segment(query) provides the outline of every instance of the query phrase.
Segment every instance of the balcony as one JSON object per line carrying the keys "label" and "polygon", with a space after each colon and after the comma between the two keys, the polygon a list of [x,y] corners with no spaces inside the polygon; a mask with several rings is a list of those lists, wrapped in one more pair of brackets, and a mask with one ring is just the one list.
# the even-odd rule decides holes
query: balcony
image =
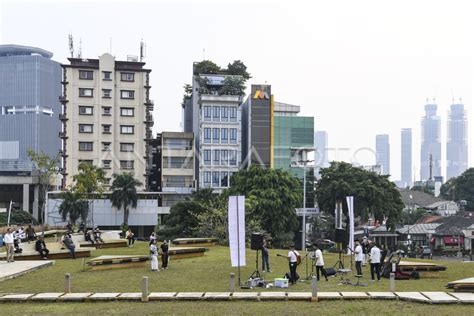
{"label": "balcony", "polygon": [[63,158],[67,158],[69,156],[65,153],[67,152],[63,150],[60,150],[59,153],[59,155],[63,157]]}
{"label": "balcony", "polygon": [[207,94],[203,94],[199,97],[201,101],[214,102],[232,102],[241,103],[242,101],[242,97],[237,95],[221,95]]}
{"label": "balcony", "polygon": [[65,96],[59,96],[59,102],[61,102],[63,104],[67,103],[68,101]]}
{"label": "balcony", "polygon": [[65,114],[59,114],[59,120],[63,122],[67,121],[68,119]]}
{"label": "balcony", "polygon": [[66,132],[59,132],[59,138],[63,139],[67,139],[68,138],[66,134]]}

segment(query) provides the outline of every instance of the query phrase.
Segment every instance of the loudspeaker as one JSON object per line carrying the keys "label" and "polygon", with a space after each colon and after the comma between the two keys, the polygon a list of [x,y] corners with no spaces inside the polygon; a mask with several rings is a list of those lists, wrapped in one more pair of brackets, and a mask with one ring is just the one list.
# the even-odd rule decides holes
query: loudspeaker
{"label": "loudspeaker", "polygon": [[262,233],[252,233],[251,238],[251,250],[260,250],[262,249],[263,241],[264,237]]}
{"label": "loudspeaker", "polygon": [[341,229],[336,229],[335,232],[335,243],[343,243],[344,241],[344,234],[345,230]]}

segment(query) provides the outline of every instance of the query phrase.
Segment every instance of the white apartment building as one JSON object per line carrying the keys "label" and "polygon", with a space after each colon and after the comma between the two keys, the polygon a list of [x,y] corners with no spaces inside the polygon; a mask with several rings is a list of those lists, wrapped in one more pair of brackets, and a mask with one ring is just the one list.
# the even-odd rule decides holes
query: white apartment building
{"label": "white apartment building", "polygon": [[63,179],[63,188],[71,185],[73,176],[78,173],[78,165],[83,161],[106,169],[109,179],[114,173],[133,172],[136,178],[143,183],[143,190],[147,182],[146,177],[148,173],[147,159],[149,151],[148,144],[152,137],[153,116],[152,118],[153,103],[149,98],[150,85],[149,80],[150,69],[144,69],[145,63],[134,61],[116,61],[112,55],[105,53],[97,59],[89,59],[69,58],[70,64],[63,65],[63,94],[60,98],[63,108],[63,114],[59,116],[63,123],[62,131],[60,135],[63,141],[62,147],[63,163],[62,169]]}

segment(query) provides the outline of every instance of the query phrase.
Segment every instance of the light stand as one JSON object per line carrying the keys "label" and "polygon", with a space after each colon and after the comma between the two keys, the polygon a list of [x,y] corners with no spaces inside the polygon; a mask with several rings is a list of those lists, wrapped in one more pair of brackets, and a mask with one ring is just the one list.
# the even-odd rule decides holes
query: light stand
{"label": "light stand", "polygon": [[256,250],[256,265],[255,269],[251,275],[250,275],[249,279],[252,279],[261,278],[261,275],[259,269],[259,260],[258,262],[259,254],[259,250]]}

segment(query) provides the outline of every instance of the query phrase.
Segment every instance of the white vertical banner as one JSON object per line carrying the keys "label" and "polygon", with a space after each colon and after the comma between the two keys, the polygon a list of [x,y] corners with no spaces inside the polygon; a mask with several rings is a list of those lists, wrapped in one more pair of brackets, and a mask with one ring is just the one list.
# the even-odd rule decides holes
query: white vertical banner
{"label": "white vertical banner", "polygon": [[355,250],[354,249],[354,206],[353,201],[354,203],[354,197],[352,196],[347,196],[346,199],[348,207],[349,225],[349,242],[348,246],[350,250],[348,250],[348,254],[351,254],[351,250]]}
{"label": "white vertical banner", "polygon": [[245,196],[229,196],[228,211],[228,219],[229,241],[230,254],[231,258],[231,263],[232,267],[246,266],[246,261],[245,252],[246,248],[245,241]]}

